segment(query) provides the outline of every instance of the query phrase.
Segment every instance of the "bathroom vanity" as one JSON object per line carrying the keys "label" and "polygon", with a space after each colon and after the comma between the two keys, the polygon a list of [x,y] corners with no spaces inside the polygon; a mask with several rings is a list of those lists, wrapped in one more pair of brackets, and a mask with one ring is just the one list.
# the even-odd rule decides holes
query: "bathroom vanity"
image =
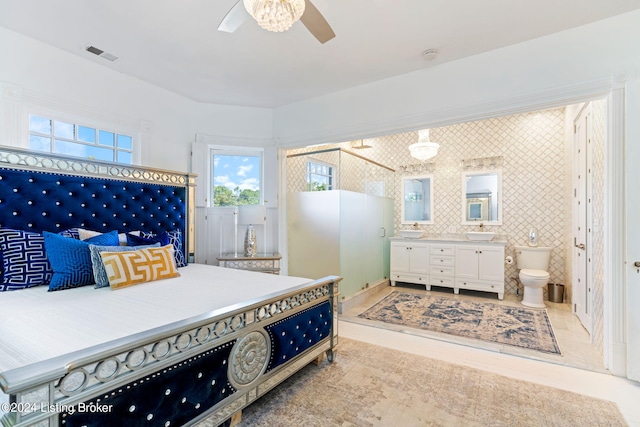
{"label": "bathroom vanity", "polygon": [[455,294],[458,294],[460,289],[465,289],[495,293],[501,301],[504,295],[504,267],[506,239],[500,236],[495,236],[491,241],[472,241],[462,234],[449,234],[445,235],[430,235],[417,239],[411,239],[396,237],[390,238],[390,254],[391,258],[390,273],[391,286],[395,286],[397,281],[424,285],[428,291],[434,286],[453,288]]}

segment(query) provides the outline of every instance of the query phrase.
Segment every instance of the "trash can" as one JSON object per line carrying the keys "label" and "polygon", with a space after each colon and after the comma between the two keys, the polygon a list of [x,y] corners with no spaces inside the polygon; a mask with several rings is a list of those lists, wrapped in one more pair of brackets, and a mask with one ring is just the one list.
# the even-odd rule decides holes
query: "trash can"
{"label": "trash can", "polygon": [[559,303],[563,303],[564,291],[564,285],[557,283],[548,283],[548,298],[550,302]]}

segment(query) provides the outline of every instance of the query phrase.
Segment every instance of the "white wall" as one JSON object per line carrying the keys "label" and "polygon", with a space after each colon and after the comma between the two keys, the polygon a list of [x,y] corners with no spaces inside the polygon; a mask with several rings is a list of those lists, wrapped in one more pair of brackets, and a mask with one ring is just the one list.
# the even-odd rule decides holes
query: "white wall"
{"label": "white wall", "polygon": [[63,110],[72,115],[88,115],[99,121],[111,121],[137,127],[142,134],[143,142],[140,163],[145,166],[182,171],[189,171],[190,143],[194,142],[197,133],[216,135],[219,139],[240,140],[270,140],[272,135],[272,111],[268,109],[238,107],[198,103],[176,94],[114,71],[101,65],[102,57],[91,60],[79,57],[0,27],[0,57],[2,61],[0,68],[0,80],[3,90],[0,96],[0,144],[14,146],[25,145],[26,125],[24,121],[17,120],[29,106],[35,105],[57,111]]}
{"label": "white wall", "polygon": [[415,72],[275,109],[274,131],[280,146],[290,147],[371,137],[487,117],[492,114],[501,115],[536,108],[551,103],[566,105],[598,90],[616,81],[621,73],[636,79],[640,64],[640,10],[585,26]]}

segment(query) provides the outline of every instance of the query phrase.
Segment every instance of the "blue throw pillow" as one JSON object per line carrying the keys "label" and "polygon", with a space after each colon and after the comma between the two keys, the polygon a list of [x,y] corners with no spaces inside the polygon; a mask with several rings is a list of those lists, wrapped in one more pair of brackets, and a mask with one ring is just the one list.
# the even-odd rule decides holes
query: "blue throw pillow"
{"label": "blue throw pillow", "polygon": [[183,251],[183,245],[182,234],[180,230],[175,230],[171,231],[165,232],[159,234],[147,233],[141,233],[141,237],[127,233],[127,242],[129,246],[147,245],[155,243],[160,243],[161,246],[165,246],[169,244],[173,245],[174,249],[174,256],[177,267],[184,267],[188,265]]}
{"label": "blue throw pillow", "polygon": [[66,237],[72,237],[70,238],[80,239],[79,233],[79,229],[77,228],[72,228],[61,231],[57,234],[59,234]]}
{"label": "blue throw pillow", "polygon": [[61,290],[93,284],[95,283],[92,266],[89,245],[93,244],[107,246],[119,246],[118,235],[117,231],[102,234],[83,241],[72,238],[66,237],[53,233],[43,232],[43,235],[49,261],[53,270],[53,276],[49,284],[49,291]]}
{"label": "blue throw pillow", "polygon": [[93,273],[95,280],[95,288],[109,287],[110,286],[106,270],[100,254],[103,252],[117,252],[137,250],[152,247],[160,247],[160,243],[156,243],[151,245],[137,246],[103,246],[90,244],[89,246]]}
{"label": "blue throw pillow", "polygon": [[0,230],[0,249],[2,261],[2,279],[0,283],[0,291],[17,290],[49,283],[53,272],[46,255],[43,236],[38,233],[4,228]]}

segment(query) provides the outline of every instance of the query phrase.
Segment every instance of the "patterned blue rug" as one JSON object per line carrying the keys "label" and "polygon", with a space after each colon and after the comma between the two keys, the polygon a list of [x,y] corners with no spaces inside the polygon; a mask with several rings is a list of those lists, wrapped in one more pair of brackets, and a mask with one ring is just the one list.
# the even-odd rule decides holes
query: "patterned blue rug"
{"label": "patterned blue rug", "polygon": [[476,302],[440,296],[407,293],[394,291],[375,305],[357,316],[361,318],[453,335],[514,346],[554,354],[561,353],[548,317],[545,310],[537,310],[524,307],[516,307],[483,302]]}

